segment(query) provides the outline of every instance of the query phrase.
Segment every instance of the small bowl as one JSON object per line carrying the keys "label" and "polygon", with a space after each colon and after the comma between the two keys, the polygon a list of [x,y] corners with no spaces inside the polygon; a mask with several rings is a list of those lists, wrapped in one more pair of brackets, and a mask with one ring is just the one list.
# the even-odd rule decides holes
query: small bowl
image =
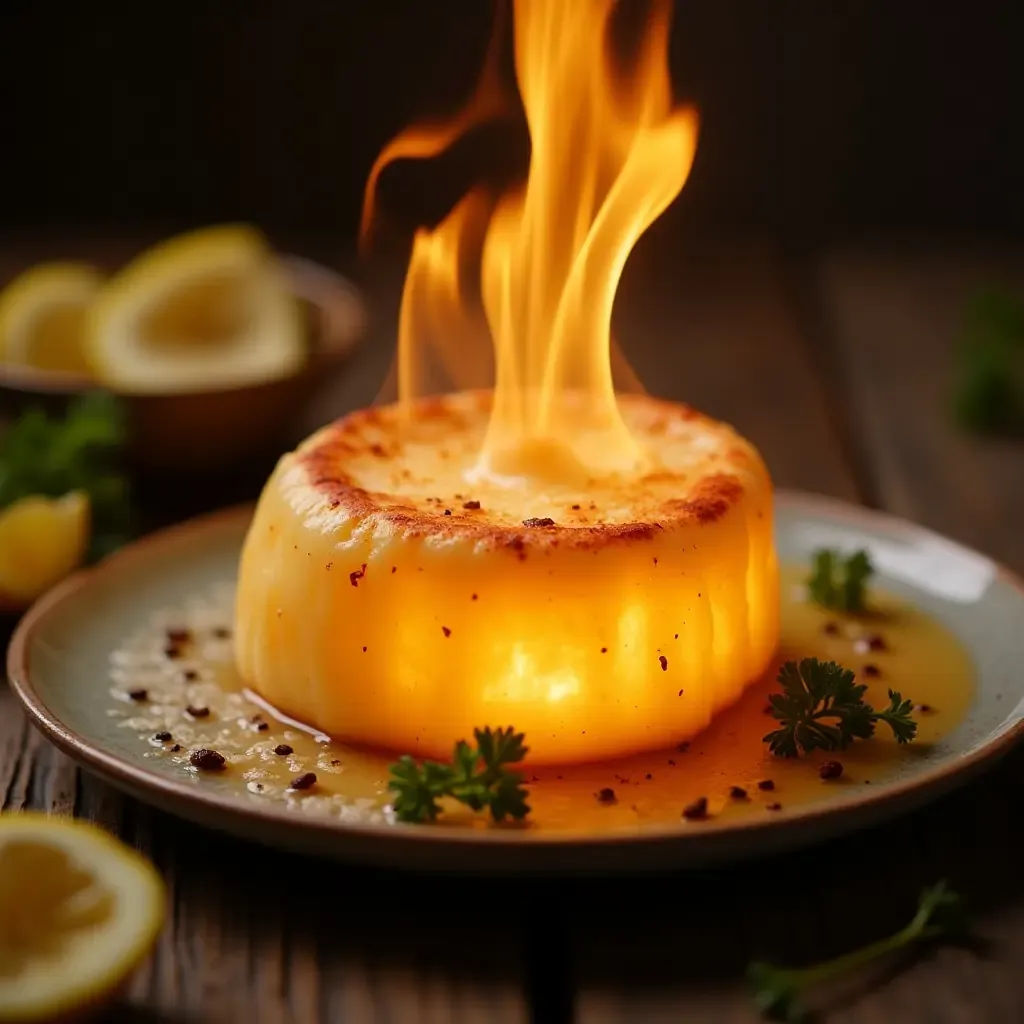
{"label": "small bowl", "polygon": [[[258,384],[171,394],[137,393],[119,395],[126,407],[129,427],[129,458],[133,467],[147,474],[195,475],[212,473],[268,454],[286,442],[288,430],[315,393],[352,352],[366,329],[366,312],[361,297],[351,282],[320,264],[298,257],[281,256],[293,291],[305,307],[309,353],[305,365],[293,375]],[[39,406],[58,414],[74,397],[102,386],[84,375],[37,370],[29,367],[0,364],[0,414],[11,417],[27,407]]]}

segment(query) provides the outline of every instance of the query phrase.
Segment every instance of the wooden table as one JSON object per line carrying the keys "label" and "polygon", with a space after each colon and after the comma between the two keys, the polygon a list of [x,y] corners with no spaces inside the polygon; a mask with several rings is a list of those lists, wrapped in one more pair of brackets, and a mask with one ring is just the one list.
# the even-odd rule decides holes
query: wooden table
{"label": "wooden table", "polygon": [[[880,935],[904,923],[921,886],[946,876],[971,898],[988,955],[955,949],[932,952],[907,967],[825,995],[829,1022],[1010,1022],[1024,1019],[1024,829],[1018,824],[1024,787],[1024,751],[962,791],[889,825],[793,854],[725,869],[657,877],[492,882],[395,874],[300,859],[210,833],[131,800],[79,771],[25,723],[10,691],[0,691],[0,794],[4,808],[34,807],[96,819],[153,858],[168,881],[174,908],[154,956],[109,1019],[121,1021],[296,1022],[337,1021],[343,1024],[517,1024],[528,1020],[612,1024],[755,1021],[742,985],[743,967],[757,953],[786,962],[809,962]],[[973,440],[957,432],[947,415],[951,340],[967,297],[977,284],[1001,279],[1024,289],[1024,255],[890,247],[800,255],[757,244],[701,246],[668,261],[642,248],[629,268],[618,308],[619,333],[642,378],[660,395],[683,398],[733,423],[762,449],[779,485],[817,491],[891,510],[938,529],[1024,571],[1024,446]],[[370,344],[327,407],[335,412],[373,397],[387,358],[385,346]]]}

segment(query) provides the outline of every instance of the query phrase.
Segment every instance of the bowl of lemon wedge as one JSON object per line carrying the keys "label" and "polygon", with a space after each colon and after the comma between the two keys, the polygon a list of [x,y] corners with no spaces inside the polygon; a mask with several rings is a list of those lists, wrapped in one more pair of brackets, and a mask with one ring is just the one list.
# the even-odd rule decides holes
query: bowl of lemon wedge
{"label": "bowl of lemon wedge", "polygon": [[0,409],[9,416],[36,405],[53,409],[75,396],[99,389],[117,396],[125,408],[129,463],[148,473],[193,475],[223,470],[281,445],[285,430],[334,368],[347,358],[364,332],[365,314],[358,292],[347,280],[320,264],[275,252],[258,229],[242,224],[209,226],[159,242],[110,275],[82,262],[50,262],[29,268],[0,289]]}

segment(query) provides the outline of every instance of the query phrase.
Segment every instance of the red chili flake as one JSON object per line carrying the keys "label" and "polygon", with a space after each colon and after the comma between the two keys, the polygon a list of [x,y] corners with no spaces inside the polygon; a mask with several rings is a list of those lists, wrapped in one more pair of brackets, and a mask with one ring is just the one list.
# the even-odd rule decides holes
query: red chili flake
{"label": "red chili flake", "polygon": [[771,791],[775,789],[775,784],[773,780],[769,779],[765,779],[758,782],[758,788],[763,791]]}
{"label": "red chili flake", "polygon": [[366,571],[366,564],[362,564],[361,568],[353,571],[349,573],[350,582],[353,587],[358,587],[358,583],[360,579],[364,578]]}
{"label": "red chili flake", "polygon": [[231,630],[226,627],[215,627],[212,632],[213,636],[218,639],[226,639],[231,637]]}
{"label": "red chili flake", "polygon": [[682,690],[681,688],[678,692],[677,696],[679,697],[683,696],[684,692],[683,688]]}
{"label": "red chili flake", "polygon": [[202,770],[215,771],[223,769],[226,763],[225,757],[217,751],[205,748],[201,748],[193,751],[190,755],[189,760],[193,766]]}
{"label": "red chili flake", "polygon": [[578,504],[573,504],[571,507],[572,510],[580,510],[581,506]]}
{"label": "red chili flake", "polygon": [[364,645],[361,649],[363,653],[366,653],[368,649],[368,647]]}
{"label": "red chili flake", "polygon": [[926,714],[930,713],[935,710],[932,706],[924,703],[914,705],[914,710]]}
{"label": "red chili flake", "polygon": [[477,601],[478,599],[478,594],[474,593],[470,596],[472,601]]}
{"label": "red chili flake", "polygon": [[471,500],[463,503],[463,509],[468,510],[478,510],[482,507],[480,501],[476,500]]}
{"label": "red chili flake", "polygon": [[782,803],[774,802],[766,805],[766,810],[776,812],[782,810]]}
{"label": "red chili flake", "polygon": [[444,512],[444,516],[451,516],[452,514],[452,510],[450,509],[445,509]]}
{"label": "red chili flake", "polygon": [[707,798],[702,796],[698,798],[684,808],[681,816],[687,820],[702,820],[707,817],[708,805]]}
{"label": "red chili flake", "polygon": [[877,677],[881,675],[881,671],[879,667],[873,664],[865,664],[862,670],[864,675],[868,677]]}
{"label": "red chili flake", "polygon": [[522,525],[531,528],[547,528],[555,526],[555,521],[549,517],[537,518],[536,517],[523,520]]}
{"label": "red chili flake", "polygon": [[614,790],[610,787],[604,787],[595,794],[597,800],[602,803],[608,804],[616,802],[616,795]]}
{"label": "red chili flake", "polygon": [[679,636],[678,632],[674,634],[674,639],[678,640]]}
{"label": "red chili flake", "polygon": [[607,653],[608,649],[607,647],[603,647],[600,649],[600,653],[605,654],[603,653]]}
{"label": "red chili flake", "polygon": [[171,627],[166,630],[166,637],[169,643],[176,644],[182,644],[188,642],[191,638],[191,633],[189,629],[182,627]]}
{"label": "red chili flake", "polygon": [[648,780],[652,780],[653,778],[653,774],[648,772],[647,774],[646,772],[645,779]]}
{"label": "red chili flake", "polygon": [[282,743],[277,745],[274,749],[274,753],[280,756],[287,756],[293,753],[293,747],[287,744]]}
{"label": "red chili flake", "polygon": [[658,659],[660,664],[663,671],[666,671],[668,667],[668,660],[666,656],[660,655]]}
{"label": "red chili flake", "polygon": [[154,734],[153,739],[160,742],[166,742],[172,740],[172,734],[167,731],[159,731]]}
{"label": "red chili flake", "polygon": [[669,764],[667,765],[674,767],[676,766],[676,762],[672,759],[668,759],[667,763]]}
{"label": "red chili flake", "polygon": [[823,627],[823,632],[827,635],[834,636],[839,634],[840,630],[839,624],[833,621],[827,621]]}
{"label": "red chili flake", "polygon": [[370,451],[374,456],[383,457],[386,455],[386,451],[382,445],[378,443],[374,443],[370,445]]}
{"label": "red chili flake", "polygon": [[657,557],[653,557],[653,563],[656,567],[658,565],[658,561]]}
{"label": "red chili flake", "polygon": [[289,789],[294,790],[307,790],[313,787],[317,781],[317,776],[312,772],[303,774],[292,779],[289,785]]}
{"label": "red chili flake", "polygon": [[391,571],[392,575],[393,574],[397,572],[397,566],[392,566]]}
{"label": "red chili flake", "polygon": [[443,633],[446,638],[451,636],[451,629],[445,625],[441,627]]}
{"label": "red chili flake", "polygon": [[877,651],[886,650],[888,646],[883,636],[879,634],[874,634],[868,638],[868,645],[870,650]]}
{"label": "red chili flake", "polygon": [[148,700],[148,690],[144,688],[135,688],[128,691],[127,694],[130,699],[137,702],[143,702]]}
{"label": "red chili flake", "polygon": [[205,718],[209,716],[210,712],[209,708],[205,706],[195,706],[189,705],[185,710],[189,716],[195,719]]}
{"label": "red chili flake", "polygon": [[730,786],[729,794],[732,799],[737,800],[743,800],[748,799],[748,793],[746,789],[737,785]]}
{"label": "red chili flake", "polygon": [[822,763],[819,768],[819,778],[823,780],[832,780],[840,778],[843,774],[844,768],[841,762],[829,760]]}

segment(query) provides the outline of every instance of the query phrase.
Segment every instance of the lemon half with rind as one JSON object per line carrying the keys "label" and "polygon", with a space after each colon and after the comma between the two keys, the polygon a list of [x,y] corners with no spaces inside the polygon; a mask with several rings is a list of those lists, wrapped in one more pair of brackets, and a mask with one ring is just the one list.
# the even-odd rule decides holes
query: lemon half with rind
{"label": "lemon half with rind", "polygon": [[165,918],[165,888],[157,870],[143,857],[95,825],[31,812],[0,814],[0,1021],[43,1021],[59,1019],[97,1005],[113,994],[151,949]]}
{"label": "lemon half with rind", "polygon": [[90,373],[90,365],[83,348],[90,306],[103,284],[103,274],[90,264],[71,262],[51,262],[34,266],[11,281],[0,293],[0,352],[6,362],[42,370],[86,374]]}
{"label": "lemon half with rind", "polygon": [[229,225],[202,229],[162,242],[136,258],[108,281],[91,308],[88,330],[88,353],[95,373],[107,386],[126,393],[174,393],[245,386],[290,375],[302,366],[305,356],[301,311],[290,290],[284,270],[261,234],[246,225]]}
{"label": "lemon half with rind", "polygon": [[0,610],[24,608],[80,565],[87,552],[90,536],[90,508],[88,496],[84,492],[76,491],[55,499],[34,495],[22,498],[0,511]]}

